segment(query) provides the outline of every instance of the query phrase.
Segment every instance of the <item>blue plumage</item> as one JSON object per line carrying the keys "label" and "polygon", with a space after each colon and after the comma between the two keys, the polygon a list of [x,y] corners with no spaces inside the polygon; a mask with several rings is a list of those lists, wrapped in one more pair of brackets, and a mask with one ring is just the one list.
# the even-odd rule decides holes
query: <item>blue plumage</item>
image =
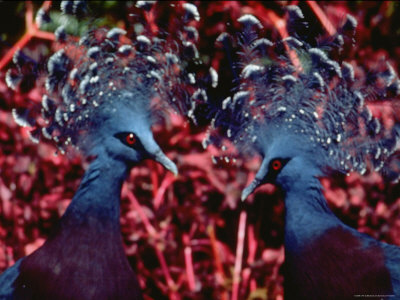
{"label": "blue plumage", "polygon": [[318,177],[328,176],[337,171],[345,173],[375,171],[379,172],[388,180],[395,182],[399,179],[397,152],[397,145],[400,136],[398,122],[391,128],[385,128],[371,113],[367,105],[368,101],[389,101],[398,94],[399,80],[393,68],[387,63],[383,65],[384,72],[370,72],[366,82],[356,78],[352,64],[330,58],[332,52],[339,53],[344,43],[352,41],[356,23],[354,17],[348,16],[336,35],[327,39],[311,42],[309,37],[303,39],[302,34],[306,32],[307,24],[300,9],[295,6],[288,6],[288,31],[291,36],[276,42],[272,42],[261,36],[262,25],[254,16],[246,15],[237,20],[243,25],[243,31],[235,37],[229,37],[225,32],[218,38],[217,43],[222,43],[225,49],[234,49],[228,43],[239,45],[239,50],[235,54],[227,53],[235,74],[234,89],[221,102],[215,113],[208,142],[213,139],[213,128],[223,133],[244,153],[261,155],[262,163],[252,183],[244,189],[242,196],[243,201],[259,186],[265,183],[274,183],[285,191],[285,299],[353,299],[358,296],[389,297],[400,300],[400,248],[377,241],[343,224],[328,208]]}
{"label": "blue plumage", "polygon": [[[83,36],[77,45],[60,29],[57,34],[63,47],[48,59],[47,71],[43,76],[47,93],[43,97],[41,105],[30,107],[27,111],[12,110],[18,125],[29,126],[32,140],[53,142],[62,154],[72,147],[77,148],[93,159],[70,205],[57,226],[44,245],[28,256],[23,258],[0,276],[0,299],[142,299],[139,283],[125,256],[121,237],[119,219],[120,210],[119,205],[122,185],[131,168],[143,159],[154,159],[176,175],[177,167],[162,151],[154,139],[151,129],[157,114],[171,106],[180,111],[184,110],[191,86],[195,86],[194,75],[188,76],[183,66],[194,58],[187,50],[188,46],[193,54],[197,51],[190,35],[185,34],[190,21],[199,17],[195,5],[182,5],[183,20],[176,23],[175,38],[160,30],[161,38],[147,31],[143,19],[143,29],[133,37],[128,37],[123,29],[94,29]],[[64,13],[81,14],[87,10],[82,1],[65,1],[60,5]],[[8,72],[7,82],[11,88],[18,88],[22,78],[28,74],[18,67]],[[146,11],[151,10],[154,3],[150,1],[138,1],[137,7]],[[19,53],[14,62],[22,61],[23,55]],[[190,33],[196,31],[192,26]]]}

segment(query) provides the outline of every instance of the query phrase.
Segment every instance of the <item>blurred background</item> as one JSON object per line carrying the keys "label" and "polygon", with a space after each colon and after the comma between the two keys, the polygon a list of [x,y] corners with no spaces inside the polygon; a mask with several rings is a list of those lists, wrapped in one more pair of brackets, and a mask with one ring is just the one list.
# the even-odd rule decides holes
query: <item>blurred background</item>
{"label": "blurred background", "polygon": [[[177,164],[180,174],[177,178],[163,170],[158,164],[148,161],[133,169],[122,191],[121,226],[126,252],[133,269],[137,271],[146,299],[284,299],[282,282],[284,208],[281,192],[272,185],[264,185],[244,203],[239,202],[241,191],[254,176],[260,162],[258,156],[251,159],[229,154],[232,159],[220,159],[228,153],[212,146],[203,150],[202,143],[206,129],[207,120],[200,120],[200,126],[195,126],[174,114],[164,123],[154,127],[156,140],[168,156]],[[26,130],[16,125],[11,115],[11,108],[26,106],[41,99],[41,86],[13,91],[5,84],[5,73],[12,64],[13,47],[19,45],[24,53],[40,61],[58,49],[51,36],[58,24],[48,24],[37,29],[35,19],[38,9],[51,5],[50,13],[55,22],[64,23],[66,16],[59,13],[59,3],[55,1],[0,1],[0,252],[0,272],[41,246],[68,205],[88,164],[79,154],[72,151],[65,155],[54,155],[56,148],[45,143],[35,144],[29,140]],[[237,18],[246,13],[254,14],[266,28],[266,39],[275,40],[279,38],[279,21],[284,20],[285,6],[292,4],[299,5],[310,24],[309,30],[317,36],[329,30],[329,25],[339,26],[349,12],[358,22],[355,46],[346,47],[345,59],[369,70],[378,61],[389,61],[398,74],[400,61],[400,3],[393,1],[240,1],[192,1],[198,8],[201,18],[198,27],[200,39],[197,47],[204,63],[222,71],[229,68],[223,62],[221,49],[215,46],[215,40],[221,32],[235,30]],[[329,205],[337,216],[345,223],[380,240],[400,246],[400,185],[387,183],[377,173],[368,173],[362,177],[357,174],[321,179]],[[96,26],[121,27],[132,31],[129,15],[135,1],[89,1],[89,12]],[[68,20],[69,32],[76,35],[86,30],[89,23]],[[378,107],[372,110],[386,122],[390,122],[392,113]],[[232,86],[228,76],[226,82],[219,82],[220,93]],[[170,9],[168,18],[173,18],[174,11]],[[237,237],[245,234],[244,240]]]}

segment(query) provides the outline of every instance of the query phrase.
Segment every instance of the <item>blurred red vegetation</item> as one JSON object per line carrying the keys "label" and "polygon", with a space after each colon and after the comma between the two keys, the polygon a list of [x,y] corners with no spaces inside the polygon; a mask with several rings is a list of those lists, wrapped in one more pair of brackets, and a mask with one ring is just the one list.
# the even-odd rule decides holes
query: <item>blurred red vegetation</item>
{"label": "blurred red vegetation", "polygon": [[[283,299],[282,282],[284,208],[281,192],[271,185],[262,186],[246,203],[239,203],[241,191],[257,171],[259,160],[238,158],[235,164],[220,160],[214,165],[210,156],[222,154],[220,150],[212,147],[204,151],[201,144],[205,128],[196,128],[180,118],[173,115],[167,124],[154,128],[156,139],[170,158],[176,162],[180,172],[176,179],[154,162],[147,161],[134,168],[122,191],[121,216],[121,227],[128,258],[138,274],[146,299]],[[0,74],[0,272],[10,266],[19,258],[30,253],[42,244],[70,202],[87,165],[77,153],[70,153],[64,156],[54,156],[54,147],[44,144],[34,144],[28,139],[26,131],[15,124],[10,113],[12,108],[40,99],[40,90],[34,89],[27,94],[10,91],[4,82],[5,72],[4,67]],[[199,51],[215,68],[219,67],[219,54],[213,55],[214,39],[225,29],[227,22],[234,24],[236,19],[244,13],[254,13],[270,31],[272,40],[282,34],[282,5],[299,4],[308,19],[314,19],[313,27],[318,25],[321,32],[339,24],[347,12],[353,15],[359,21],[356,46],[350,52],[348,60],[367,68],[378,59],[387,59],[398,71],[400,52],[399,37],[400,27],[398,20],[400,12],[399,4],[394,2],[320,2],[311,5],[298,1],[264,2],[243,1],[197,2],[202,19],[199,27],[200,39]],[[378,174],[372,173],[362,177],[356,174],[322,179],[326,197],[334,212],[346,223],[380,240],[400,245],[400,186],[386,183]],[[32,54],[50,43],[41,39],[28,39],[25,34],[21,39],[26,39],[25,48]],[[373,111],[381,114],[385,124],[392,122],[390,113],[382,114],[382,108]],[[13,48],[2,45],[1,54],[4,59]]]}

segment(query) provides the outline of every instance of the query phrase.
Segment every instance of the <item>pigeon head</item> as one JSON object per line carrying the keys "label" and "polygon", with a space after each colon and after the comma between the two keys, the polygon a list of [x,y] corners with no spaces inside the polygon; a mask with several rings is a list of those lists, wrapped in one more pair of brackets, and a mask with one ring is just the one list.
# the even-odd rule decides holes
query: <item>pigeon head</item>
{"label": "pigeon head", "polygon": [[393,125],[384,124],[371,113],[370,105],[379,102],[385,102],[393,107],[394,99],[400,92],[400,82],[395,71],[388,61],[382,61],[377,70],[368,70],[366,77],[357,74],[353,65],[343,60],[339,54],[344,44],[354,42],[354,34],[357,23],[353,17],[347,15],[342,27],[337,29],[335,36],[313,38],[307,35],[303,40],[299,31],[309,32],[301,10],[296,6],[288,6],[287,31],[291,36],[273,42],[264,37],[262,23],[250,14],[239,18],[238,22],[242,24],[243,30],[234,37],[223,32],[216,41],[223,44],[225,49],[237,49],[235,53],[229,56],[236,59],[232,67],[237,77],[230,95],[226,95],[215,115],[212,126],[223,132],[236,145],[240,152],[260,155],[263,160],[255,179],[243,193],[242,200],[253,192],[257,186],[266,182],[276,183],[287,189],[300,177],[311,176],[318,177],[337,172],[345,173],[356,172],[363,174],[368,171],[376,171],[388,176],[389,180],[396,181],[400,174],[391,171],[388,163],[395,154],[400,131],[395,121]]}
{"label": "pigeon head", "polygon": [[117,91],[107,96],[113,99],[103,109],[99,110],[87,133],[83,137],[79,143],[85,151],[92,156],[104,156],[121,161],[131,166],[139,162],[144,159],[152,159],[160,163],[168,170],[177,175],[177,169],[175,165],[162,151],[154,139],[151,128],[153,123],[151,114],[149,114],[150,108],[143,102],[138,101],[138,98],[145,96],[139,94],[137,90],[132,92],[124,91]]}
{"label": "pigeon head", "polygon": [[[181,8],[185,17],[175,25],[181,28],[172,34],[160,29],[159,32],[147,22],[148,14],[154,5],[153,1],[137,1],[138,13],[135,17],[136,26],[129,32],[121,28],[95,28],[88,31],[79,40],[66,34],[62,25],[55,34],[62,48],[51,56],[44,68],[21,52],[17,52],[14,58],[16,67],[7,71],[7,84],[14,89],[20,88],[26,77],[34,75],[39,78],[36,82],[43,83],[44,94],[40,105],[33,105],[28,109],[13,109],[13,117],[19,125],[28,127],[31,140],[35,142],[46,141],[55,144],[59,153],[64,154],[72,147],[79,149],[86,156],[102,156],[121,160],[130,166],[146,158],[154,159],[176,174],[176,166],[168,159],[154,140],[151,129],[153,124],[169,109],[188,114],[187,103],[196,88],[195,75],[187,72],[186,67],[193,60],[197,60],[198,53],[194,44],[197,32],[193,26],[199,17],[196,7],[191,4],[183,4]],[[67,2],[60,6],[63,12],[78,14],[72,10],[78,7]],[[170,9],[176,5],[164,4]],[[32,66],[27,72],[27,62]]]}

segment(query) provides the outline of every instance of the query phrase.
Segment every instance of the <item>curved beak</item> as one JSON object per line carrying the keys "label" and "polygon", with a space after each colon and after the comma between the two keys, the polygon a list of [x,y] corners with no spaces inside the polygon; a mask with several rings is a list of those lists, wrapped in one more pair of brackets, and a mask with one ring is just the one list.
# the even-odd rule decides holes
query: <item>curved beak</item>
{"label": "curved beak", "polygon": [[156,153],[154,153],[153,159],[160,163],[162,165],[168,170],[171,171],[176,177],[178,174],[178,170],[174,162],[172,161],[159,149]]}
{"label": "curved beak", "polygon": [[264,183],[265,183],[265,178],[267,177],[268,169],[268,164],[269,160],[266,158],[264,158],[260,167],[253,181],[242,191],[241,200],[245,201],[249,195],[253,193],[255,189]]}
{"label": "curved beak", "polygon": [[243,201],[245,201],[249,195],[253,193],[253,192],[257,187],[261,185],[261,181],[259,179],[255,178],[242,192],[241,199]]}
{"label": "curved beak", "polygon": [[144,138],[142,138],[142,143],[149,156],[149,158],[153,159],[158,162],[162,165],[168,170],[171,171],[176,177],[178,174],[178,170],[174,162],[169,159],[163,152],[159,146],[155,141],[152,135],[148,135]]}

